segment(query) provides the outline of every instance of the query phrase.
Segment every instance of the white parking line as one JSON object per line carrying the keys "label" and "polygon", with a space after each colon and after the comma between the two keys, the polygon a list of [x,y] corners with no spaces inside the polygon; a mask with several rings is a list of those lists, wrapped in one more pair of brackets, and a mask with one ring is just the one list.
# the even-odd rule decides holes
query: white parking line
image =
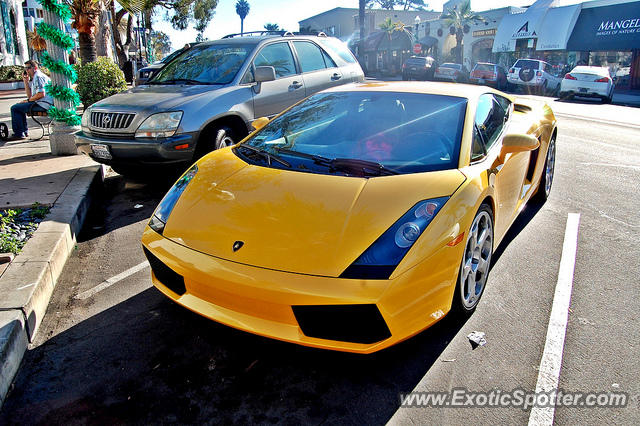
{"label": "white parking line", "polygon": [[132,267],[121,273],[104,281],[100,284],[84,292],[80,293],[74,297],[75,299],[82,300],[86,299],[105,289],[130,276],[149,266],[148,260]]}
{"label": "white parking line", "polygon": [[[536,393],[543,392],[547,393],[558,389],[559,378],[560,374],[572,289],[577,249],[580,214],[575,213],[569,213],[567,220],[563,247],[558,276],[542,359],[540,365],[536,388]],[[553,425],[555,407],[536,407],[532,408],[529,419],[529,425]]]}

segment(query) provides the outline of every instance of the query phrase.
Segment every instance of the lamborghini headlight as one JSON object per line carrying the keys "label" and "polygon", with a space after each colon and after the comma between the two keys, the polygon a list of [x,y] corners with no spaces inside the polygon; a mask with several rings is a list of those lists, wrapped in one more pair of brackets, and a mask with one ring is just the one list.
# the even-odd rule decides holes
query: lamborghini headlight
{"label": "lamborghini headlight", "polygon": [[387,279],[409,250],[424,231],[449,198],[448,196],[422,201],[414,206],[386,231],[352,264],[342,273],[341,278],[378,279]]}
{"label": "lamborghini headlight", "polygon": [[173,208],[191,180],[194,178],[198,170],[197,164],[194,164],[173,186],[164,197],[156,209],[150,220],[149,225],[152,229],[159,233],[162,233]]}
{"label": "lamborghini headlight", "polygon": [[176,111],[174,112],[167,112],[154,114],[150,116],[140,125],[135,134],[135,138],[154,138],[169,137],[174,135],[180,123],[183,113],[182,111]]}

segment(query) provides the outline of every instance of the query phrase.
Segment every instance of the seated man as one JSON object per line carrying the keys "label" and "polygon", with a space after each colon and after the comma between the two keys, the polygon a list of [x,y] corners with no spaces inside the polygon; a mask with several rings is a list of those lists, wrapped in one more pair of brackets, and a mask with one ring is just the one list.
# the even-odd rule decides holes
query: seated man
{"label": "seated man", "polygon": [[10,140],[18,140],[26,138],[28,134],[27,118],[26,115],[33,106],[33,111],[45,111],[53,105],[53,98],[45,93],[45,87],[50,81],[49,77],[38,69],[38,62],[34,60],[29,60],[25,62],[25,70],[23,74],[23,78],[27,99],[15,104],[11,108],[12,126],[13,136]]}

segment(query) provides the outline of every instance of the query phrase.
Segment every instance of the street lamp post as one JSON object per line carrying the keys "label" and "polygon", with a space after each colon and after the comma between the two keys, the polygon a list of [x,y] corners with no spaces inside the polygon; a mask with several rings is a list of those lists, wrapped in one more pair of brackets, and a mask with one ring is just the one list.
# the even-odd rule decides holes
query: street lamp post
{"label": "street lamp post", "polygon": [[417,15],[414,20],[416,29],[415,32],[415,40],[417,44],[419,41],[419,35],[418,33],[419,29],[419,25],[421,21],[421,19],[419,15]]}

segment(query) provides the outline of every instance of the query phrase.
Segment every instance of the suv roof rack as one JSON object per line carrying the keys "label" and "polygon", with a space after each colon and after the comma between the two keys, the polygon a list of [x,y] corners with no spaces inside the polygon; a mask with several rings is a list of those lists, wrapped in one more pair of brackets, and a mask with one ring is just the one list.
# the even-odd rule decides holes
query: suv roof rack
{"label": "suv roof rack", "polygon": [[274,31],[272,30],[263,30],[259,31],[252,31],[240,33],[235,33],[226,35],[221,38],[226,39],[231,38],[249,36],[265,36],[269,35],[287,37],[287,36],[302,35],[311,35],[321,37],[328,37],[324,32],[293,32],[281,30]]}

